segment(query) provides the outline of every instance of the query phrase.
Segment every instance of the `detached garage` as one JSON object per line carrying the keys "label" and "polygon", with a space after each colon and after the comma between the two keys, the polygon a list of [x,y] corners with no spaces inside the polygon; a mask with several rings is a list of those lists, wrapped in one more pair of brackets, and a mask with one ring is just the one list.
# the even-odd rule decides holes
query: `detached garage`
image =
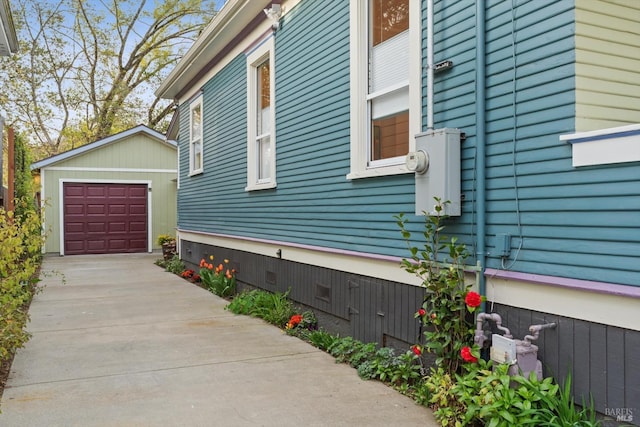
{"label": "detached garage", "polygon": [[177,154],[176,144],[150,128],[141,125],[123,132],[32,164],[32,169],[40,172],[40,194],[44,207],[44,225],[49,234],[44,249],[46,253],[58,253],[62,255],[150,252],[156,247],[155,236],[162,234],[173,234],[176,226]]}

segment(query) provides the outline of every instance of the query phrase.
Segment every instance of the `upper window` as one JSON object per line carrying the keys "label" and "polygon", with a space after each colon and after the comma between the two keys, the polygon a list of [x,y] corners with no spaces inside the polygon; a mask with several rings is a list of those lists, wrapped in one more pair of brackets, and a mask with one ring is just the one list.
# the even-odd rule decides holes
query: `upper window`
{"label": "upper window", "polygon": [[274,89],[275,85],[274,60],[274,48],[273,37],[270,37],[247,56],[248,102],[247,109],[248,113],[247,178],[247,190],[255,190],[275,187],[275,126]]}
{"label": "upper window", "polygon": [[190,104],[189,126],[189,167],[190,175],[194,175],[203,171],[203,119],[202,96],[200,96]]}
{"label": "upper window", "polygon": [[348,177],[355,178],[408,172],[404,164],[406,154],[415,147],[414,135],[420,132],[420,9],[419,0],[351,0],[351,7],[351,172]]}

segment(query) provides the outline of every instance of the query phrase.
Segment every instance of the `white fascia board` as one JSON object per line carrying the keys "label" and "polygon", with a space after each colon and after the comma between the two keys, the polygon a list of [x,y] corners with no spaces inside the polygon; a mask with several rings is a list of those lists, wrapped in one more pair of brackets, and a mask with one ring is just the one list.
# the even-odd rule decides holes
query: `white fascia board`
{"label": "white fascia board", "polygon": [[161,142],[177,148],[177,145],[175,141],[167,140],[164,135],[144,125],[140,125],[122,132],[118,133],[97,141],[82,146],[31,164],[31,170],[40,169],[50,165],[79,155],[101,147],[124,139],[136,134],[142,133]]}
{"label": "white fascia board", "polygon": [[155,92],[156,96],[165,99],[175,99],[178,93],[219,53],[260,13],[272,3],[270,0],[229,0],[207,26],[192,46],[173,69]]}

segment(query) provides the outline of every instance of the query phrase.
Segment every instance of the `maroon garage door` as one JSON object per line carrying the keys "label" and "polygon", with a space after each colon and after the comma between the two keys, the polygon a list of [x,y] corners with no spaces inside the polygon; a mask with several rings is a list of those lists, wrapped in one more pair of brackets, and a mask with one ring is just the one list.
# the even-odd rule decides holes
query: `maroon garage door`
{"label": "maroon garage door", "polygon": [[64,247],[65,255],[138,252],[146,252],[148,247],[147,236],[148,219],[147,194],[148,190],[146,184],[103,184],[63,183],[64,227]]}

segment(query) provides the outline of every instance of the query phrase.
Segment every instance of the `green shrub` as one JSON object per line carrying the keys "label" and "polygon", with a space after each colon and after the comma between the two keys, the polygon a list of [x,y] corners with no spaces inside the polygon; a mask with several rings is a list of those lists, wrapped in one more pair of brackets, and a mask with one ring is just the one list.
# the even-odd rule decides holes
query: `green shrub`
{"label": "green shrub", "polygon": [[444,213],[449,202],[443,202],[435,197],[435,207],[436,215],[425,215],[425,222],[423,236],[426,240],[421,248],[415,246],[411,240],[411,233],[406,227],[408,220],[403,214],[395,215],[396,222],[408,246],[411,256],[411,260],[403,259],[402,266],[406,271],[413,273],[421,279],[426,290],[422,306],[415,315],[424,325],[425,348],[436,356],[435,362],[437,366],[442,366],[450,376],[461,371],[461,350],[467,347],[472,350],[474,321],[467,314],[474,311],[480,303],[481,297],[473,291],[476,299],[466,301],[471,286],[464,283],[464,261],[469,255],[464,245],[458,243],[455,237],[449,239],[442,234],[447,217]]}
{"label": "green shrub", "polygon": [[288,300],[288,292],[284,293],[273,293],[266,291],[257,289],[248,292],[244,292],[236,296],[226,308],[230,311],[236,314],[243,314],[261,318],[272,324],[282,327],[287,323],[294,312],[294,308],[292,302]]}
{"label": "green shrub", "polygon": [[351,337],[343,337],[335,341],[327,350],[330,354],[336,358],[336,363],[347,363],[356,368],[361,364],[372,357],[376,351],[376,343],[368,343],[366,344]]}
{"label": "green shrub", "polygon": [[174,255],[164,266],[165,270],[171,273],[178,275],[184,271],[185,270],[185,266],[184,264],[178,255]]}
{"label": "green shrub", "polygon": [[[33,296],[34,285],[37,281],[36,275],[41,261],[41,248],[44,242],[44,237],[41,232],[41,223],[39,215],[33,210],[25,210],[20,218],[14,217],[11,212],[7,213],[0,208],[0,239],[2,246],[0,253],[0,361],[8,360],[17,348],[21,348],[28,340],[30,336],[25,329],[25,325],[28,319],[28,304]],[[17,204],[25,203],[25,200],[17,200]]]}
{"label": "green shrub", "polygon": [[339,336],[331,334],[323,330],[316,330],[312,331],[309,331],[302,337],[316,347],[324,351],[328,351],[328,350],[334,343],[340,339]]}

